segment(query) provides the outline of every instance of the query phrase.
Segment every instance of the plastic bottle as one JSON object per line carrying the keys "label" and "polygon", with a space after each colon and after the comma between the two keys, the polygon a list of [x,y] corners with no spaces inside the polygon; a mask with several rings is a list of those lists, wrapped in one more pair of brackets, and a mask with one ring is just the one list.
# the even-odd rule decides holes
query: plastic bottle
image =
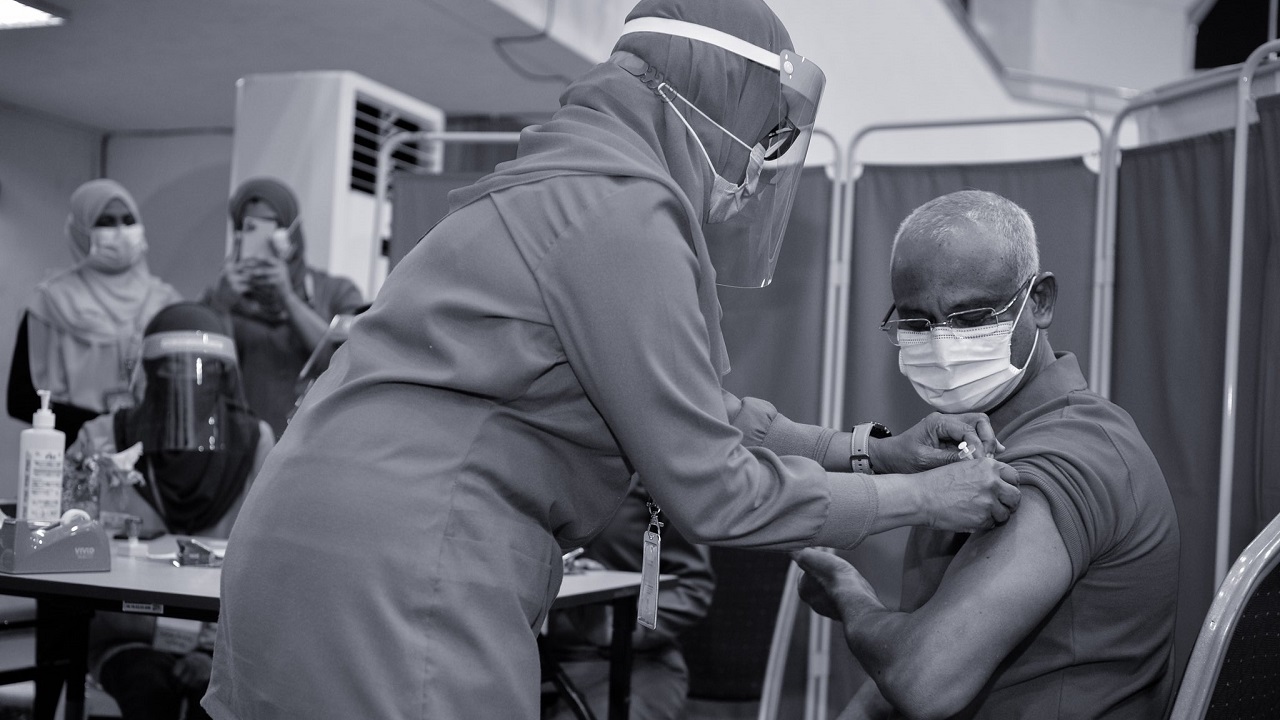
{"label": "plastic bottle", "polygon": [[17,518],[32,521],[57,523],[61,517],[63,463],[65,448],[65,433],[54,428],[56,415],[49,409],[50,391],[38,390],[42,407],[34,415],[31,428],[20,432],[18,504]]}

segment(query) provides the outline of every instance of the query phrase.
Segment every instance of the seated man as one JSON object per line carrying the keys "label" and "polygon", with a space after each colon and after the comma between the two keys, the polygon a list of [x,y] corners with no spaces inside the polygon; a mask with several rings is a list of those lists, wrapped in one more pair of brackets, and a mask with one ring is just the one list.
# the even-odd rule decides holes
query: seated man
{"label": "seated man", "polygon": [[900,348],[900,368],[926,402],[945,412],[986,411],[1003,447],[998,458],[1017,469],[1023,493],[1020,510],[1001,525],[968,536],[916,528],[907,545],[901,611],[884,608],[867,581],[846,561],[810,548],[795,555],[805,574],[799,592],[817,611],[842,622],[848,645],[875,683],[866,683],[841,717],[970,718],[1158,718],[1166,716],[1173,693],[1172,661],[1179,538],[1173,503],[1161,470],[1127,412],[1088,390],[1074,355],[1052,352],[1046,332],[1053,318],[1057,282],[1051,273],[1040,272],[1034,229],[1026,212],[992,192],[964,191],[937,198],[915,210],[899,228],[890,264],[896,314],[883,324],[890,340]]}

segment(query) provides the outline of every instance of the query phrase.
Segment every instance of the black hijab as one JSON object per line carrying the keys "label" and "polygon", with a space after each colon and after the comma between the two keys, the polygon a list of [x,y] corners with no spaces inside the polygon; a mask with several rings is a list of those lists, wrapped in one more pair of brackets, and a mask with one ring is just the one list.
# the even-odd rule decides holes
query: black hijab
{"label": "black hijab", "polygon": [[[149,381],[142,401],[138,406],[114,413],[113,424],[117,448],[124,449],[143,442],[143,474],[147,483],[136,487],[137,492],[156,510],[170,532],[184,534],[200,533],[213,527],[223,518],[242,493],[253,467],[261,432],[259,420],[245,407],[235,368],[223,368],[221,387],[211,401],[222,405],[223,431],[221,449],[214,451],[160,451],[165,409],[160,383]],[[192,330],[227,334],[215,312],[197,303],[185,302],[169,306],[156,315],[146,328],[144,337],[160,332]]]}

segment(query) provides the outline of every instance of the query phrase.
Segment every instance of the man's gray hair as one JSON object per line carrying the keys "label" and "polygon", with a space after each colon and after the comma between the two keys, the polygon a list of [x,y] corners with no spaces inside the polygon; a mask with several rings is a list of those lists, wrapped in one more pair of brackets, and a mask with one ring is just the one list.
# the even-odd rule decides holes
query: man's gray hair
{"label": "man's gray hair", "polygon": [[1015,203],[995,193],[976,190],[963,190],[938,197],[918,207],[901,224],[895,236],[891,256],[891,267],[900,240],[906,236],[935,240],[940,240],[951,236],[957,220],[964,219],[978,225],[991,240],[997,257],[1003,258],[1020,282],[1039,272],[1039,253],[1034,225],[1028,213]]}

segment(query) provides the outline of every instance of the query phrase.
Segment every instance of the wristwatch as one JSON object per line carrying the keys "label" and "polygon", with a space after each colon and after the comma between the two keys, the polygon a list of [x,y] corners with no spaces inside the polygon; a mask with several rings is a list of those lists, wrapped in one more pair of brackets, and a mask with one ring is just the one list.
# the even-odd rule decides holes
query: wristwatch
{"label": "wristwatch", "polygon": [[878,422],[868,422],[857,425],[852,428],[850,461],[851,471],[855,473],[868,474],[873,472],[869,455],[869,439],[874,438],[886,438],[892,435],[891,431],[884,425]]}

